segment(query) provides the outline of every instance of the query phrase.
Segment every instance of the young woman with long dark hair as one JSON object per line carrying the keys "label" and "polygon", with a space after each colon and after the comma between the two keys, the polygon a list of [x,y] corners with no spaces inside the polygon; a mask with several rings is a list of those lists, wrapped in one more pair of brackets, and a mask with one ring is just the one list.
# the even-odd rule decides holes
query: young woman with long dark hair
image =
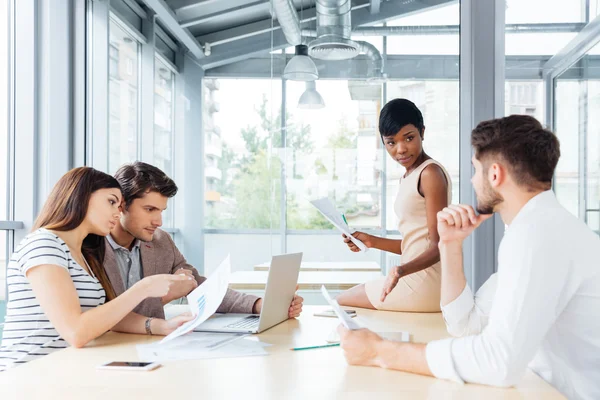
{"label": "young woman with long dark hair", "polygon": [[[8,266],[8,294],[7,311],[0,350],[0,371],[19,365],[68,346],[81,347],[109,330],[141,334],[147,331],[146,318],[131,312],[144,298],[165,296],[173,282],[191,278],[181,275],[156,275],[145,278],[117,298],[102,265],[105,248],[104,238],[116,224],[119,217],[122,197],[119,184],[112,176],[88,167],[81,167],[69,171],[55,185],[34,225],[32,232],[23,239],[12,256]],[[158,319],[152,320],[151,332],[166,335],[191,318],[186,314],[168,321]]]}

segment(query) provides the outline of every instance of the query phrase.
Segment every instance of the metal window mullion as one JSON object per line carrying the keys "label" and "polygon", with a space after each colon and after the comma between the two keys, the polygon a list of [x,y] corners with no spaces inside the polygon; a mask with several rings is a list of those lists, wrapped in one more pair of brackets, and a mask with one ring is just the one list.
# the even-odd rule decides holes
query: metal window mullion
{"label": "metal window mullion", "polygon": [[177,158],[185,161],[185,166],[177,177],[183,192],[178,195],[179,215],[184,217],[178,227],[181,233],[180,237],[187,260],[202,274],[204,270],[205,242],[203,228],[205,223],[204,218],[205,196],[204,167],[205,151],[203,122],[203,112],[204,100],[203,96],[204,84],[204,72],[190,56],[190,54],[180,58],[182,62],[181,74],[179,78],[179,87],[181,91],[178,97],[178,116],[177,121],[182,138],[179,148],[181,152]]}
{"label": "metal window mullion", "polygon": [[[460,52],[460,140],[459,148],[460,156],[460,203],[476,204],[476,198],[470,181],[472,174],[471,158],[472,152],[470,141],[471,131],[479,121],[495,118],[504,114],[504,64],[505,60],[504,45],[505,2],[501,0],[462,0],[460,10],[461,17]],[[471,287],[475,290],[496,270],[496,254],[501,228],[494,225],[501,223],[498,217],[486,222],[465,240],[463,248],[463,265],[466,277]]]}
{"label": "metal window mullion", "polygon": [[[176,63],[181,73],[174,75],[173,84],[173,140],[173,168],[172,177],[177,183],[184,179],[185,170],[183,166],[186,165],[183,149],[185,142],[184,132],[185,126],[184,116],[185,110],[185,106],[184,101],[188,99],[185,96],[185,80],[183,72],[185,57],[184,49],[180,49],[176,54]],[[173,228],[179,231],[185,219],[186,214],[184,209],[185,205],[184,197],[181,194],[173,199],[171,205]],[[175,234],[176,240],[176,244],[183,247],[182,234],[178,232]],[[203,246],[198,246],[202,255],[200,258],[203,259]],[[201,227],[204,221],[200,221]],[[186,250],[181,248],[182,252]]]}
{"label": "metal window mullion", "polygon": [[[178,74],[172,72],[171,83],[171,99],[170,122],[170,154],[171,172],[170,177],[176,181],[175,173],[176,169],[175,164],[175,157],[176,135],[175,117],[176,109],[176,79],[178,79]],[[170,220],[172,229],[176,229],[175,226],[175,198],[171,198]],[[182,56],[182,52],[176,52],[176,60]]]}
{"label": "metal window mullion", "polygon": [[584,21],[586,24],[589,23],[590,19],[590,0],[581,0],[582,2],[582,8],[583,8],[582,12],[584,15]]}
{"label": "metal window mullion", "polygon": [[14,220],[15,206],[14,208],[15,178],[15,94],[15,13],[14,0],[9,0],[8,5],[8,30],[9,44],[8,48],[9,52],[8,65],[8,87],[9,91],[8,98],[8,124],[7,146],[8,152],[6,177],[8,185],[8,189],[6,193],[6,217],[10,220]]}
{"label": "metal window mullion", "polygon": [[154,96],[155,54],[154,46],[155,40],[155,16],[152,12],[148,12],[148,17],[142,21],[142,30],[148,41],[141,44],[141,50],[138,59],[138,85],[139,89],[137,94],[138,98],[137,117],[137,131],[136,135],[137,141],[137,158],[145,162],[152,164],[154,161]]}
{"label": "metal window mullion", "polygon": [[42,205],[54,185],[72,166],[73,147],[73,108],[74,81],[72,72],[73,54],[73,14],[71,5],[66,2],[58,2],[52,5],[48,2],[38,2],[38,18],[37,31],[39,42],[36,48],[36,54],[38,69],[39,84],[36,89],[39,97],[37,119],[38,127],[37,131],[38,149],[38,203]]}
{"label": "metal window mullion", "polygon": [[88,32],[89,36],[88,45],[88,55],[87,72],[88,76],[87,117],[88,150],[89,158],[87,164],[102,171],[108,171],[109,143],[109,35],[110,26],[109,9],[107,2],[88,0]]}
{"label": "metal window mullion", "polygon": [[281,181],[280,190],[280,209],[281,207],[280,216],[280,237],[281,245],[280,252],[284,255],[287,251],[287,237],[286,233],[287,229],[287,196],[286,173],[287,151],[287,126],[286,111],[287,103],[286,99],[287,87],[286,80],[282,78],[281,83],[282,92],[281,97],[281,106],[280,110],[281,116],[281,162],[281,173],[280,177]]}
{"label": "metal window mullion", "polygon": [[4,221],[0,221],[0,230],[13,230],[24,229],[24,224],[22,221],[6,220],[2,220]]}
{"label": "metal window mullion", "polygon": [[578,174],[579,185],[578,186],[578,203],[579,218],[587,223],[587,165],[587,138],[588,134],[587,130],[588,112],[588,83],[585,71],[588,68],[584,58],[583,63],[584,73],[583,78],[579,83],[579,124],[578,147],[579,151]]}
{"label": "metal window mullion", "polygon": [[[385,147],[381,145],[381,160],[382,164],[381,173],[382,184],[381,195],[381,235],[384,239],[387,235],[387,164]],[[380,268],[386,276],[388,271],[387,266],[387,253],[381,250],[380,255]],[[382,48],[383,52],[384,66],[387,66],[387,36],[382,37]],[[387,81],[384,81],[382,85],[382,99],[381,97],[382,107],[387,103]],[[378,131],[374,134],[377,138]],[[382,25],[387,26],[387,22]]]}
{"label": "metal window mullion", "polygon": [[[33,0],[15,0],[13,17],[14,47],[13,75],[14,83],[14,100],[13,130],[20,133],[13,135],[14,163],[14,192],[13,199],[20,199],[13,202],[14,212],[13,218],[24,222],[25,227],[31,228],[38,210],[38,149],[37,136],[38,126],[39,82],[37,50],[40,44],[37,29],[31,29],[38,26],[39,4]],[[17,243],[26,235],[26,230],[22,229],[15,233]]]}
{"label": "metal window mullion", "polygon": [[87,85],[86,62],[87,29],[86,0],[77,0],[73,6],[73,32],[72,37],[74,42],[73,49],[73,98],[72,147],[71,164],[68,168],[78,167],[87,165],[86,122],[86,93]]}

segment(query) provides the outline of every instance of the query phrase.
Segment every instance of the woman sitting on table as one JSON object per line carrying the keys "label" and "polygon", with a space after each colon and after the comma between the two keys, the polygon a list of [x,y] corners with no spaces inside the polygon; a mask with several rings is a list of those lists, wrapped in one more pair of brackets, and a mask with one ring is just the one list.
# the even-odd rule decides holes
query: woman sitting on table
{"label": "woman sitting on table", "polygon": [[[398,229],[402,235],[402,240],[381,238],[357,231],[352,235],[361,241],[369,248],[374,248],[402,255],[402,265],[391,268],[387,277],[356,286],[340,294],[336,299],[341,305],[393,311],[426,312],[439,312],[441,279],[440,270],[440,257],[438,248],[437,213],[447,206],[451,200],[451,179],[444,167],[425,153],[423,146],[425,128],[421,112],[411,101],[404,99],[395,99],[386,104],[380,114],[379,129],[385,148],[390,156],[407,170],[400,180],[399,189],[394,206],[399,222]],[[344,240],[353,252],[361,251],[344,235]]]}
{"label": "woman sitting on table", "polygon": [[[34,225],[33,231],[23,239],[12,256],[8,266],[8,302],[0,353],[0,371],[22,364],[71,345],[79,348],[111,329],[122,332],[144,334],[149,329],[145,325],[146,318],[131,312],[144,298],[166,296],[172,282],[191,278],[181,275],[162,274],[144,278],[116,299],[102,265],[105,248],[104,236],[108,235],[120,216],[121,190],[117,181],[111,176],[88,167],[72,169],[60,179],[53,189]],[[151,332],[166,335],[190,319],[190,314],[167,320],[152,319]]]}

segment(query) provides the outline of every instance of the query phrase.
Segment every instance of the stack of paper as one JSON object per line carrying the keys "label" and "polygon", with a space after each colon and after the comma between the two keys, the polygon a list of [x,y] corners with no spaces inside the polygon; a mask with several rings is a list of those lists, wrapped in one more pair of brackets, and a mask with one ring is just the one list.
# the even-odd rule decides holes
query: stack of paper
{"label": "stack of paper", "polygon": [[144,361],[163,362],[167,361],[199,359],[242,357],[268,355],[265,347],[270,345],[261,342],[244,339],[247,334],[229,333],[203,333],[195,332],[184,336],[179,337],[165,344],[159,342],[143,345],[137,345],[137,351],[139,359]]}

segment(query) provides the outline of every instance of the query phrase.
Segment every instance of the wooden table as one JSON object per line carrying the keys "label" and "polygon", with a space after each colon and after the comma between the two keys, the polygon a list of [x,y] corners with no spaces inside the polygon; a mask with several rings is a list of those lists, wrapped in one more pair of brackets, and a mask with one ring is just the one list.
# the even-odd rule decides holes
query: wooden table
{"label": "wooden table", "polygon": [[[350,271],[354,272],[359,271],[381,272],[381,266],[376,262],[371,261],[363,262],[334,262],[324,261],[322,262],[302,262],[300,270],[303,271]],[[270,267],[270,262],[266,262],[254,266],[254,271],[268,271]]]}
{"label": "wooden table", "polygon": [[[298,280],[299,290],[320,290],[321,286],[325,285],[328,290],[346,290],[365,282],[383,277],[381,271],[376,272],[372,271],[345,271],[341,272],[333,271],[300,271]],[[268,275],[268,271],[238,271],[231,274],[230,279],[229,288],[237,290],[264,290],[266,285]]]}
{"label": "wooden table", "polygon": [[[140,399],[299,399],[474,399],[541,399],[545,400],[564,399],[556,390],[530,371],[516,388],[504,389],[471,384],[463,385],[432,378],[377,368],[348,366],[339,347],[291,352],[290,347],[324,343],[324,338],[338,325],[334,318],[313,317],[313,312],[324,307],[307,306],[300,319],[287,321],[257,336],[261,340],[274,345],[266,348],[269,356],[204,360],[171,361],[151,372],[130,372],[97,370],[96,365],[111,361],[138,361],[135,345],[157,341],[160,337],[108,333],[82,349],[68,348],[10,370],[0,373],[0,396],[2,400],[13,399],[25,400],[34,399],[52,400],[77,399],[127,400]],[[362,323],[377,331],[405,330],[411,332],[411,341],[422,342],[448,337],[440,313],[420,314],[357,310]]]}

